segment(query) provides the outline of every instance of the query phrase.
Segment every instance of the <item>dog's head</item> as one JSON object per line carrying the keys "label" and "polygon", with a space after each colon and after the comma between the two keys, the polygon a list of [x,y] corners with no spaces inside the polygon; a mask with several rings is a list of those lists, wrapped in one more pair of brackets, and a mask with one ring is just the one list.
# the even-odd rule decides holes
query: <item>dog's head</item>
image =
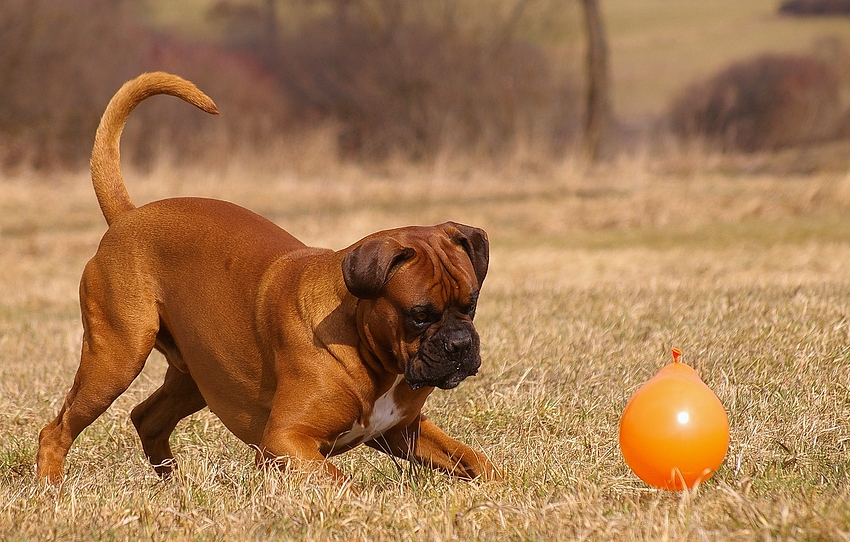
{"label": "dog's head", "polygon": [[467,377],[475,374],[480,366],[479,337],[473,323],[480,288],[487,272],[489,261],[489,245],[486,233],[481,229],[450,222],[435,227],[412,227],[384,232],[366,238],[345,255],[343,262],[343,276],[349,292],[360,299],[358,317],[363,337],[376,357],[386,365],[402,372],[411,389],[434,386],[444,389],[454,388]]}

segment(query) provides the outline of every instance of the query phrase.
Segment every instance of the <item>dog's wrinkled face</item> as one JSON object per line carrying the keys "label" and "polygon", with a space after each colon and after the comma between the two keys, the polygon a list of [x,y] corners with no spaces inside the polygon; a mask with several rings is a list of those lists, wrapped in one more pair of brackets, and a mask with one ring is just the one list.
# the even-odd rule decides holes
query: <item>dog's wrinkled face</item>
{"label": "dog's wrinkled face", "polygon": [[412,228],[391,232],[389,236],[373,238],[348,255],[344,264],[344,274],[349,291],[362,299],[358,316],[363,328],[364,337],[374,353],[388,369],[401,372],[412,389],[432,386],[447,389],[455,388],[466,377],[476,374],[481,364],[479,337],[473,323],[480,287],[487,270],[489,252],[486,234],[481,230],[452,223],[431,228]]}
{"label": "dog's wrinkled face", "polygon": [[408,384],[414,389],[426,386],[434,386],[444,389],[454,388],[466,377],[476,374],[481,363],[479,351],[480,340],[473,324],[478,295],[478,290],[474,275],[462,266],[454,268],[444,265],[440,282],[431,286],[428,291],[417,290],[417,285],[406,280],[409,275],[417,276],[417,267],[436,263],[426,257],[414,258],[410,263],[411,269],[406,273],[400,270],[388,286],[388,301],[395,300],[394,307],[399,323],[399,345],[404,353],[400,358]]}

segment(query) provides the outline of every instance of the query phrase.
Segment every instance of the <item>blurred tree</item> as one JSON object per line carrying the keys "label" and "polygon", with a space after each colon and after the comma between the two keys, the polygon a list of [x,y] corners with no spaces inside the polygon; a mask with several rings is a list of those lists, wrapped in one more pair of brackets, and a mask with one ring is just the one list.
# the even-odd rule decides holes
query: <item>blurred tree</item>
{"label": "blurred tree", "polygon": [[608,62],[608,46],[598,0],[581,0],[584,13],[587,38],[587,74],[586,117],[584,137],[585,152],[591,161],[598,161],[601,157],[608,128],[610,113],[609,71]]}
{"label": "blurred tree", "polygon": [[277,0],[265,0],[265,12],[264,16],[265,22],[266,53],[270,54],[275,51],[278,45],[279,35],[279,18],[277,6]]}

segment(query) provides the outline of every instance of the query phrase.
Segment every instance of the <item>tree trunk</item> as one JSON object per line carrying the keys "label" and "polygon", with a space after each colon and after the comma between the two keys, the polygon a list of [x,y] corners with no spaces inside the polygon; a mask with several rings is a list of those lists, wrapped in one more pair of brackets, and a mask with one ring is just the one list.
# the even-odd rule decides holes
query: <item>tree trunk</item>
{"label": "tree trunk", "polygon": [[265,10],[265,43],[266,41],[265,53],[268,58],[275,58],[277,53],[279,34],[279,26],[277,6],[277,0],[265,0],[264,6]]}
{"label": "tree trunk", "polygon": [[598,0],[581,0],[584,12],[587,38],[587,65],[588,83],[586,100],[586,119],[584,137],[584,149],[589,159],[594,162],[600,159],[608,127],[610,113],[608,51],[606,37]]}

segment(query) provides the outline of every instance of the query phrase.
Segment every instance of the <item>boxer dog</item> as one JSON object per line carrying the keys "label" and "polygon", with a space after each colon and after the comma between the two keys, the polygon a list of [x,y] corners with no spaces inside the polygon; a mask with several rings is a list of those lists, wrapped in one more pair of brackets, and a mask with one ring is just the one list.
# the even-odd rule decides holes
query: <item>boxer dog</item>
{"label": "boxer dog", "polygon": [[258,464],[297,462],[343,482],[347,479],[327,458],[362,444],[464,478],[500,476],[485,455],[451,438],[420,412],[433,388],[452,389],[480,367],[479,338],[473,323],[479,292],[488,269],[489,243],[484,230],[451,222],[431,227],[407,227],[375,233],[340,251],[309,247],[271,222],[246,209],[224,201],[199,198],[164,199],[137,208],[129,198],[120,169],[119,140],[128,116],[140,102],[156,94],[169,94],[216,115],[215,103],[188,81],[162,72],[144,74],[124,85],[109,102],[96,133],[91,162],[93,186],[108,227],[93,258],[86,265],[79,285],[83,332],[80,366],[58,416],[40,432],[37,465],[38,478],[60,483],[67,451],[81,431],[99,417],[139,374],[153,348],[163,353],[169,365],[162,386],[131,411],[146,456],[160,475],[168,475],[175,465],[168,438],[180,420],[207,406],[240,439],[255,449]]}

